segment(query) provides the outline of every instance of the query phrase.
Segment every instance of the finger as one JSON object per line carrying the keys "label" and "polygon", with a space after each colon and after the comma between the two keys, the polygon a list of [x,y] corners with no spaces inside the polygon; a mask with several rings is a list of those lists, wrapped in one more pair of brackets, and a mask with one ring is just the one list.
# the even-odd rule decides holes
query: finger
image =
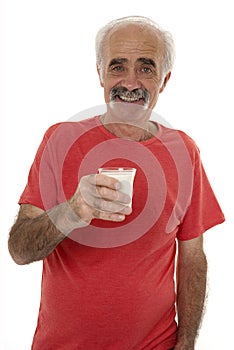
{"label": "finger", "polygon": [[[79,190],[83,199],[87,205],[100,210],[112,212],[117,212],[121,211],[124,207],[124,205],[129,205],[131,201],[131,197],[126,194],[115,189],[107,187],[105,186],[112,186],[111,181],[115,180],[110,177],[100,174],[102,176],[90,175],[86,176],[81,179],[79,186]],[[97,186],[96,183],[101,183],[106,185],[104,186]],[[111,204],[110,202],[117,202]],[[98,181],[95,180],[98,179]]]}
{"label": "finger", "polygon": [[96,188],[97,192],[96,191],[97,197],[102,198],[106,200],[112,201],[116,201],[125,204],[129,204],[131,201],[131,197],[128,195],[122,192],[108,188],[108,187],[101,186],[97,186]]}
{"label": "finger", "polygon": [[91,175],[89,175],[82,177],[78,186],[78,193],[79,193],[86,204],[92,207],[94,206],[93,203],[94,198],[99,196],[98,194],[97,187],[95,181],[95,175],[93,174]]}
{"label": "finger", "polygon": [[121,213],[110,213],[97,210],[96,210],[93,215],[94,217],[98,219],[110,221],[117,222],[123,221],[125,218],[125,214]]}
{"label": "finger", "polygon": [[112,201],[116,201],[120,202],[124,204],[129,204],[131,201],[131,197],[124,193],[116,190],[119,187],[121,187],[121,183],[117,180],[105,175],[101,174],[95,174],[97,175],[92,174],[84,177],[82,179],[79,186],[83,197],[89,205],[91,202],[92,196]]}
{"label": "finger", "polygon": [[121,188],[121,183],[116,179],[112,177],[101,174],[96,174],[94,175],[90,175],[89,179],[90,183],[94,185],[99,186],[109,187],[109,188],[117,190]]}
{"label": "finger", "polygon": [[114,201],[110,201],[102,199],[97,197],[93,199],[93,205],[92,203],[93,208],[97,209],[101,211],[108,212],[117,213],[121,212],[128,213],[130,208],[131,207],[127,206],[126,205],[119,202]]}

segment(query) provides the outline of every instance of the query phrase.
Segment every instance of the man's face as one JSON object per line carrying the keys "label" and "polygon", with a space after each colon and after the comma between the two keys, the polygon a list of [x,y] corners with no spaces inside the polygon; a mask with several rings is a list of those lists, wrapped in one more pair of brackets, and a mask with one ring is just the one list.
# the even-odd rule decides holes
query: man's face
{"label": "man's face", "polygon": [[146,28],[142,29],[140,26],[133,24],[127,24],[111,31],[106,40],[104,45],[103,56],[103,66],[102,75],[98,68],[101,85],[104,89],[105,102],[108,103],[112,101],[138,104],[153,109],[157,101],[159,94],[163,90],[170,76],[170,72],[165,79],[162,75],[162,70],[164,46],[159,36],[151,29]]}

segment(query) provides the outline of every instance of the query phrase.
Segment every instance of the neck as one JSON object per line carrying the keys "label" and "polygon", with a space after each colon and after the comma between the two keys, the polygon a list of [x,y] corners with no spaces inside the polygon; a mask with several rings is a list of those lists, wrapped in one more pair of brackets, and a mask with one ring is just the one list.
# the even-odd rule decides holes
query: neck
{"label": "neck", "polygon": [[125,123],[127,122],[113,120],[113,119],[108,116],[108,114],[105,114],[100,117],[100,119],[103,125],[106,129],[117,137],[130,140],[137,141],[144,141],[149,139],[155,136],[157,132],[157,125],[149,120],[145,120],[140,122],[131,122]]}

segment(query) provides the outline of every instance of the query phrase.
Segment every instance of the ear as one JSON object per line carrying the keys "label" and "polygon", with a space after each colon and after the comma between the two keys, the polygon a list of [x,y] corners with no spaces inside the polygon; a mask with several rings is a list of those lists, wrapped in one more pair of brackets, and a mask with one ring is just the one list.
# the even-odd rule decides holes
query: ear
{"label": "ear", "polygon": [[99,65],[97,64],[96,66],[98,74],[101,87],[104,87],[104,83],[102,78],[101,69]]}
{"label": "ear", "polygon": [[167,84],[167,83],[169,80],[171,76],[171,72],[168,72],[163,81],[163,83],[160,89],[159,93],[161,93],[165,88]]}

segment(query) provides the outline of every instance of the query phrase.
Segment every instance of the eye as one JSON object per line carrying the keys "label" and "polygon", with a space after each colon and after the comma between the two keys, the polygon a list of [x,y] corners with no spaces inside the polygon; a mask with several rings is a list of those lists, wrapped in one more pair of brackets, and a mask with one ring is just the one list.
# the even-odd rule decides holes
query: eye
{"label": "eye", "polygon": [[146,66],[144,66],[140,68],[140,72],[146,74],[151,74],[153,72],[151,68]]}
{"label": "eye", "polygon": [[124,69],[124,67],[120,65],[116,65],[118,66],[114,66],[110,69],[114,72],[122,72]]}

